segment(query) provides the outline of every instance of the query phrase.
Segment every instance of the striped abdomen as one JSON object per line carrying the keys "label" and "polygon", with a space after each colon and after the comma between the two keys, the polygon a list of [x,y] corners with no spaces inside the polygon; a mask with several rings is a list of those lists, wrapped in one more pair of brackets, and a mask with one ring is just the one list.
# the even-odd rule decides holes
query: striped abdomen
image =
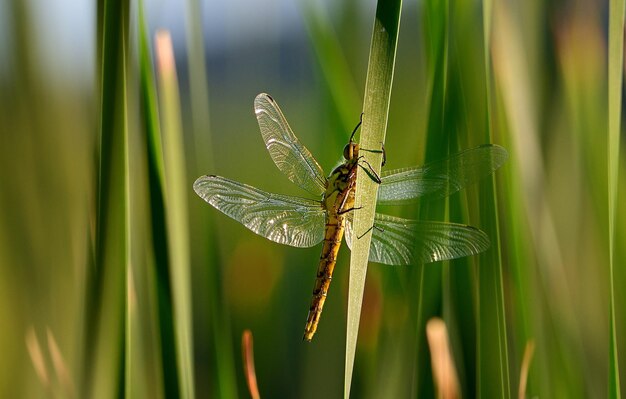
{"label": "striped abdomen", "polygon": [[311,341],[312,338],[316,331],[331,281],[338,253],[344,233],[344,217],[339,215],[329,215],[327,219],[322,251],[320,258],[316,280],[303,338],[304,340]]}
{"label": "striped abdomen", "polygon": [[345,223],[345,214],[354,208],[354,192],[356,181],[356,174],[358,155],[358,151],[353,151],[354,158],[334,169],[329,179],[323,202],[327,213],[325,234],[323,244],[322,253],[320,257],[315,285],[307,320],[303,339],[310,342],[316,331],[331,281],[339,250],[344,233]]}

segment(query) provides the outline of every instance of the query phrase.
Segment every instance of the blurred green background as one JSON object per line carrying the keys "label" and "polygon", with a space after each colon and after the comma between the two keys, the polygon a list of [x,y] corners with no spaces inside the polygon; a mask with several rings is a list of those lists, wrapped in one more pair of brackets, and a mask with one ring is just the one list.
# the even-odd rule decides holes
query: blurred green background
{"label": "blurred green background", "polygon": [[[151,1],[145,2],[146,31],[139,24],[138,2],[130,2],[125,69],[127,152],[127,222],[125,275],[118,285],[127,311],[121,314],[124,338],[118,343],[119,330],[99,315],[108,313],[107,284],[98,285],[98,208],[102,125],[107,115],[101,108],[105,54],[99,52],[104,2],[7,0],[0,8],[0,397],[81,397],[108,382],[117,396],[123,380],[132,397],[165,397],[181,388],[180,375],[192,376],[196,397],[248,397],[239,348],[243,329],[253,331],[258,386],[263,397],[338,397],[342,396],[349,251],[343,248],[318,332],[311,344],[301,341],[320,250],[284,247],[261,238],[211,208],[193,193],[192,182],[202,174],[217,174],[273,192],[304,196],[274,166],[264,147],[252,109],[253,98],[260,92],[270,93],[281,106],[294,132],[328,173],[336,163],[361,110],[375,3],[350,0],[330,2],[252,1],[213,2]],[[536,344],[525,393],[529,397],[607,397],[609,376],[610,289],[607,158],[608,136],[608,3],[593,1],[493,1],[490,42],[484,39],[483,2],[451,0],[438,9],[433,2],[404,2],[386,144],[388,169],[418,165],[443,153],[483,144],[488,137],[509,150],[509,161],[495,174],[497,218],[478,212],[482,191],[473,186],[452,198],[449,219],[486,229],[501,256],[498,264],[479,257],[426,266],[426,273],[438,272],[435,286],[420,285],[418,270],[370,264],[352,387],[352,397],[431,397],[434,390],[418,315],[440,315],[447,323],[463,396],[487,395],[481,364],[492,362],[508,376],[507,391],[517,397],[524,348],[530,340]],[[155,243],[156,229],[146,139],[145,99],[140,84],[139,38],[145,31],[152,49],[156,28],[172,31],[179,83],[184,169],[178,195],[186,201],[188,239],[181,244],[188,249],[192,370],[166,356],[174,327],[163,327],[168,318],[158,271],[177,267]],[[506,355],[481,341],[479,272],[500,267]],[[618,359],[626,357],[626,245],[626,209],[618,199],[615,225],[614,285]],[[88,356],[94,344],[126,353],[121,359],[111,355],[113,366],[100,366],[103,355]],[[619,160],[618,198],[626,195],[624,155]],[[397,215],[415,217],[417,209],[391,209]],[[441,148],[433,150],[433,135],[440,135]],[[437,36],[438,25],[444,21],[444,36]],[[488,226],[499,225],[499,239]],[[623,360],[620,381],[626,381]]]}

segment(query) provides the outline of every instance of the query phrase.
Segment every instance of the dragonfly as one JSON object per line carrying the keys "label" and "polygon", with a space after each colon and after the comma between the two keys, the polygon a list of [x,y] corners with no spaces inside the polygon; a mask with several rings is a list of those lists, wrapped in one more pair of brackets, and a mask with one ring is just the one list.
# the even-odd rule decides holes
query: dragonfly
{"label": "dragonfly", "polygon": [[[379,184],[377,205],[400,205],[412,203],[421,198],[444,198],[491,174],[503,164],[508,156],[505,149],[495,144],[482,145],[425,165],[388,171],[378,175],[359,153],[359,145],[353,139],[360,122],[354,130],[343,152],[343,161],[327,176],[310,152],[296,137],[275,100],[269,94],[261,93],[255,98],[254,109],[265,145],[277,168],[292,182],[310,194],[314,199],[266,192],[255,187],[215,175],[200,176],[193,185],[195,192],[204,200],[218,210],[242,224],[253,232],[274,242],[295,247],[311,247],[323,242],[312,298],[302,340],[310,341],[316,332],[337,260],[337,255],[344,236],[349,249],[354,240],[361,238],[353,230],[353,215],[359,208],[355,206],[356,173],[360,167]],[[376,213],[373,226],[366,234],[372,234],[368,261],[391,265],[404,265],[442,261],[473,255],[486,250],[490,245],[488,237],[484,232],[472,226],[450,222],[413,220]],[[361,151],[384,152],[384,150],[366,150]]]}

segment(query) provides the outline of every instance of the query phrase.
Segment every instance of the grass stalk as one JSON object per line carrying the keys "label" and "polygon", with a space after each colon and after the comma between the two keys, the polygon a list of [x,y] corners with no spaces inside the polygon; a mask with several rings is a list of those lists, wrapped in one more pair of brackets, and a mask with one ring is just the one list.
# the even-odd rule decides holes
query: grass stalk
{"label": "grass stalk", "polygon": [[165,397],[173,397],[180,396],[180,384],[176,367],[176,347],[174,327],[171,280],[170,275],[167,226],[165,204],[165,178],[161,132],[157,101],[157,96],[147,29],[143,12],[143,2],[139,6],[138,20],[139,30],[139,44],[140,94],[142,117],[142,125],[145,130],[144,140],[147,164],[150,225],[154,262],[149,266],[155,269],[150,273],[146,273],[154,286],[154,297],[156,301],[156,334],[155,341],[159,343],[158,348],[158,354],[154,357],[160,359],[156,368],[160,370],[163,391]]}
{"label": "grass stalk", "polygon": [[[379,149],[385,139],[394,70],[402,0],[380,0],[377,5],[371,43],[363,110],[363,121],[359,147],[366,149]],[[346,359],[344,387],[344,397],[349,398],[361,308],[371,240],[371,234],[366,234],[362,237],[354,241],[351,256],[348,301],[347,324]],[[354,216],[354,229],[356,236],[371,229],[375,214],[378,185],[365,173],[358,171],[357,176],[355,205],[362,208]],[[376,173],[380,175],[382,153],[361,152],[364,158],[373,168]]]}
{"label": "grass stalk", "polygon": [[608,181],[608,220],[609,232],[608,236],[609,252],[609,282],[610,286],[609,311],[610,322],[609,331],[609,398],[621,398],[620,390],[619,371],[615,310],[615,280],[614,276],[615,258],[615,228],[618,185],[621,110],[622,106],[623,62],[624,28],[625,0],[611,0],[609,12],[608,85]]}
{"label": "grass stalk", "polygon": [[[211,211],[205,203],[194,198],[191,204],[190,214],[202,215],[203,222],[192,231],[195,242],[202,242],[198,258],[208,267],[197,270],[194,280],[198,279],[201,289],[194,289],[194,303],[208,304],[208,310],[199,305],[194,314],[194,319],[199,320],[198,324],[202,327],[202,317],[207,314],[209,319],[206,323],[211,325],[213,341],[215,378],[217,382],[213,388],[214,395],[218,397],[238,397],[230,321],[226,308],[222,284],[221,263],[217,252],[216,235]],[[194,151],[192,153],[193,160],[191,168],[200,174],[204,174],[214,169],[214,159],[211,130],[209,92],[202,22],[202,11],[199,2],[192,0],[188,0],[186,10],[187,42],[188,48],[187,55],[188,73],[190,77],[189,96],[191,111],[191,121]]]}
{"label": "grass stalk", "polygon": [[[487,251],[480,255],[480,266],[478,272],[479,296],[478,306],[479,318],[477,336],[478,353],[477,358],[477,395],[482,396],[494,396],[505,398],[511,397],[510,385],[508,346],[503,277],[502,272],[502,254],[498,216],[498,209],[495,176],[483,181],[480,186],[481,201],[480,214],[483,227],[492,240],[491,248]],[[483,8],[484,70],[484,79],[486,87],[486,128],[484,135],[484,142],[493,142],[492,130],[494,123],[492,91],[491,83],[492,79],[491,64],[489,53],[491,46],[492,19],[493,3],[489,0],[485,0]]]}
{"label": "grass stalk", "polygon": [[125,338],[126,277],[129,264],[129,203],[128,186],[129,182],[126,72],[129,47],[128,11],[129,3],[124,0],[110,0],[99,3],[98,14],[101,83],[100,120],[99,163],[98,168],[94,267],[89,269],[86,288],[87,304],[85,308],[86,318],[83,363],[84,374],[82,379],[81,396],[99,398],[117,395],[126,390],[125,376],[128,358]]}
{"label": "grass stalk", "polygon": [[[423,15],[424,35],[428,70],[427,87],[428,85],[427,102],[428,108],[424,157],[425,163],[446,157],[449,152],[450,138],[445,129],[451,119],[450,115],[446,116],[446,98],[448,94],[449,55],[450,3],[446,1],[424,1]],[[414,396],[432,396],[436,394],[429,362],[429,353],[425,335],[427,320],[441,315],[443,288],[442,279],[443,267],[448,268],[449,263],[445,261],[444,266],[416,264],[415,270],[409,270],[409,279],[411,290],[417,292],[417,297],[411,310],[415,326],[411,352],[415,352],[414,373]],[[445,218],[447,201],[420,203],[417,219],[440,220]]]}
{"label": "grass stalk", "polygon": [[168,244],[172,290],[174,327],[177,347],[177,363],[180,382],[181,398],[195,398],[193,376],[193,352],[190,256],[187,199],[187,181],[185,167],[179,92],[171,36],[165,30],[156,33],[155,43],[158,69],[158,81],[160,92],[160,111],[162,125],[165,180],[165,197],[166,221],[169,233]]}

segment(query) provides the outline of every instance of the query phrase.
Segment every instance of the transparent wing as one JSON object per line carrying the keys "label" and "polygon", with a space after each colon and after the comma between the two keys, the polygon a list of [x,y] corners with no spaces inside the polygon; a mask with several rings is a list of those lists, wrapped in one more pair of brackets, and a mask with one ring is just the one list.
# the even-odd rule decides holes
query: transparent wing
{"label": "transparent wing", "polygon": [[381,182],[378,193],[378,204],[385,205],[399,205],[413,202],[418,198],[423,196],[444,197],[454,193],[488,175],[497,169],[506,161],[508,154],[505,149],[497,145],[488,144],[463,151],[442,160],[429,163],[423,166],[393,170],[382,173]]}
{"label": "transparent wing", "polygon": [[[374,227],[371,231],[372,239],[368,261],[392,265],[406,265],[416,263],[427,263],[458,258],[476,254],[486,250],[490,244],[487,235],[479,229],[466,225],[444,222],[410,220],[376,213],[374,223]],[[352,216],[347,217],[345,235],[348,247],[352,248],[353,233],[352,229]]]}
{"label": "transparent wing", "polygon": [[277,167],[294,183],[315,196],[319,196],[325,191],[326,183],[326,178],[322,169],[306,147],[300,143],[290,128],[277,103],[268,94],[260,93],[254,101],[255,112],[266,147]]}
{"label": "transparent wing", "polygon": [[275,242],[296,247],[312,247],[323,240],[325,224],[325,212],[320,202],[313,200],[284,195],[272,194],[241,183],[217,176],[202,176],[196,180],[193,186],[196,193],[203,199],[217,209],[245,226],[252,231]]}

